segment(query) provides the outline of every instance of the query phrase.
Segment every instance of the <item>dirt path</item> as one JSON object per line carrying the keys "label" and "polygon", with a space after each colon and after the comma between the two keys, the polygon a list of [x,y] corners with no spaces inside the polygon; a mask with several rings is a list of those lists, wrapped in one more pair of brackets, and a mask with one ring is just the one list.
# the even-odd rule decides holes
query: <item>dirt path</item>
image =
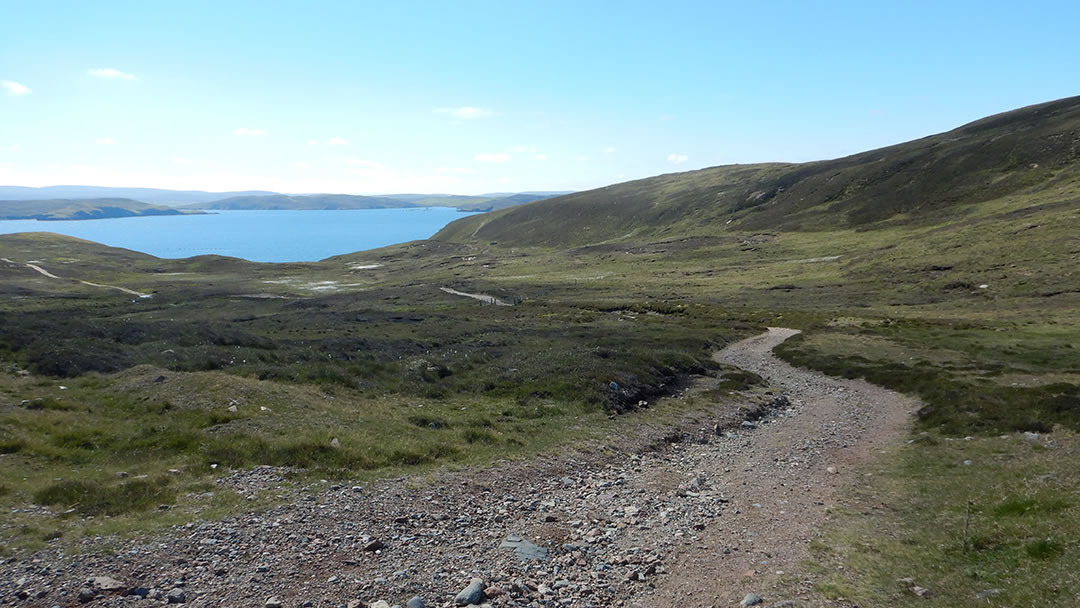
{"label": "dirt path", "polygon": [[[24,605],[75,605],[80,592],[93,599],[87,606],[129,605],[118,593],[137,587],[161,604],[168,593],[182,593],[193,606],[263,606],[270,597],[280,598],[283,608],[344,606],[354,599],[402,605],[417,595],[429,606],[454,606],[454,597],[474,576],[482,579],[492,606],[670,607],[735,606],[751,591],[773,606],[792,599],[801,607],[819,605],[806,576],[792,577],[832,506],[880,448],[898,443],[915,401],[862,382],[838,380],[788,366],[770,355],[771,348],[797,331],[771,328],[768,333],[731,345],[716,358],[762,374],[785,394],[761,397],[775,407],[753,423],[729,404],[692,414],[678,434],[666,427],[619,439],[611,446],[432,476],[389,480],[361,488],[327,483],[296,489],[284,483],[284,471],[263,466],[219,479],[217,489],[249,496],[268,494],[286,499],[280,507],[226,519],[178,526],[155,538],[112,542],[113,553],[89,552],[94,540],[66,549],[54,547],[8,561],[0,572],[0,594],[30,598]],[[534,541],[539,559],[525,560],[503,544]],[[116,591],[96,590],[86,580],[103,574],[123,581]]]}
{"label": "dirt path", "polygon": [[[147,298],[152,297],[151,294],[146,294],[122,287],[95,283],[83,280],[73,279],[82,284],[94,287],[117,290],[127,294],[136,296],[142,298]],[[49,278],[63,280],[64,279],[44,269],[37,264],[27,263],[26,266]]]}
{"label": "dirt path", "polygon": [[696,541],[682,551],[673,570],[676,574],[659,582],[657,593],[644,605],[661,606],[736,605],[748,593],[755,593],[769,602],[798,599],[798,606],[817,605],[817,598],[807,592],[813,582],[805,577],[792,579],[808,556],[808,545],[817,534],[843,489],[865,474],[861,469],[882,449],[900,444],[911,414],[920,406],[916,400],[865,382],[838,379],[788,365],[771,354],[772,348],[799,331],[772,327],[767,333],[736,343],[716,355],[715,360],[759,373],[791,400],[790,415],[728,440],[717,449],[701,450],[678,461],[678,468],[707,471],[734,509],[728,508],[722,519],[707,527]]}
{"label": "dirt path", "polygon": [[492,296],[484,294],[475,294],[463,292],[447,287],[442,287],[441,290],[451,294],[475,299],[488,304],[492,304],[500,306],[513,306],[513,304],[504,301]]}

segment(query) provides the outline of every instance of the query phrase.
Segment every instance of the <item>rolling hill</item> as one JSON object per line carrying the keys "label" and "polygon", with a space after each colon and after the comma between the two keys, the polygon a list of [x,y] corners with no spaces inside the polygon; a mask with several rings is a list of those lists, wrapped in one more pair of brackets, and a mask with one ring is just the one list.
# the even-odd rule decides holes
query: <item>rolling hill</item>
{"label": "rolling hill", "polygon": [[739,230],[779,230],[812,231],[847,228],[870,229],[899,224],[914,225],[937,223],[969,214],[978,204],[1011,196],[1028,196],[1034,204],[1076,204],[1076,186],[1080,178],[1080,97],[1073,97],[991,116],[938,135],[837,159],[799,164],[779,163],[723,166],[633,181],[551,199],[481,217],[465,218],[446,227],[434,238],[457,241],[496,241],[521,245],[575,246],[605,242],[719,234]]}
{"label": "rolling hill", "polygon": [[213,192],[199,191],[183,191],[149,188],[108,187],[71,185],[59,185],[36,188],[20,186],[0,186],[0,200],[45,200],[62,199],[79,200],[103,198],[125,198],[153,204],[159,204],[171,206],[188,205],[201,202],[207,202],[235,196],[265,195],[275,193],[264,191]]}
{"label": "rolling hill", "polygon": [[180,210],[163,206],[153,205],[125,198],[100,198],[79,200],[60,199],[46,200],[0,200],[0,220],[33,219],[45,221],[74,220],[84,220],[127,217],[173,215],[180,215],[198,212]]}

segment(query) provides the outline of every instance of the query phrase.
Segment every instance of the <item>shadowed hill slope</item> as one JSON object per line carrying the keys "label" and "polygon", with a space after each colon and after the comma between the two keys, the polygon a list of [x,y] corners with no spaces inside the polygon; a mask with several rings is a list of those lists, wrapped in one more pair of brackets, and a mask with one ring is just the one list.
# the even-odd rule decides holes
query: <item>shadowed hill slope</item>
{"label": "shadowed hill slope", "polygon": [[894,224],[933,224],[964,215],[976,204],[1018,194],[1035,198],[1041,203],[1065,200],[1062,193],[1080,180],[1080,97],[1072,97],[984,118],[948,132],[839,159],[799,164],[780,163],[724,166],[639,180],[551,199],[452,223],[433,238],[456,241],[502,241],[516,245],[571,246],[627,239],[661,239],[666,237],[716,234],[729,230],[827,230],[849,228],[869,229]]}

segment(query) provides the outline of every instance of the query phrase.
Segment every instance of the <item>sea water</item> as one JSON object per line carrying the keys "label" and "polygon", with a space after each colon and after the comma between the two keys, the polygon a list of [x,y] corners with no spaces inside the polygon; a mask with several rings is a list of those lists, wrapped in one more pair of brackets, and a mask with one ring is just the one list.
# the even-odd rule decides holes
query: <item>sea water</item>
{"label": "sea water", "polygon": [[182,258],[206,254],[222,255],[263,262],[288,262],[315,261],[332,256],[430,237],[448,223],[466,215],[451,208],[397,208],[362,210],[281,210],[215,211],[202,215],[156,216],[68,221],[0,220],[0,234],[23,232],[52,232],[137,251],[164,258]]}

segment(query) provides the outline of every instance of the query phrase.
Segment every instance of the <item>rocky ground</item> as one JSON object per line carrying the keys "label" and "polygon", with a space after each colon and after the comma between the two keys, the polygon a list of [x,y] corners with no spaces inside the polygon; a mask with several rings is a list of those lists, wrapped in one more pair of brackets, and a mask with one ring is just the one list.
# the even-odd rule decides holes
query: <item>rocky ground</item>
{"label": "rocky ground", "polygon": [[684,431],[625,441],[622,450],[555,455],[526,463],[507,463],[481,471],[445,473],[433,479],[397,479],[361,487],[327,483],[297,490],[284,483],[283,471],[262,467],[218,480],[222,487],[248,494],[284,495],[288,500],[271,510],[225,520],[185,525],[159,537],[123,543],[113,554],[56,548],[8,559],[0,568],[0,606],[106,606],[177,603],[199,606],[244,606],[273,608],[491,605],[496,606],[814,606],[826,603],[810,591],[814,580],[800,573],[809,543],[846,487],[862,475],[858,468],[882,448],[899,443],[914,401],[863,382],[838,380],[788,366],[770,355],[771,347],[797,332],[774,329],[718,352],[718,359],[764,375],[779,392],[750,407],[691,424]]}

